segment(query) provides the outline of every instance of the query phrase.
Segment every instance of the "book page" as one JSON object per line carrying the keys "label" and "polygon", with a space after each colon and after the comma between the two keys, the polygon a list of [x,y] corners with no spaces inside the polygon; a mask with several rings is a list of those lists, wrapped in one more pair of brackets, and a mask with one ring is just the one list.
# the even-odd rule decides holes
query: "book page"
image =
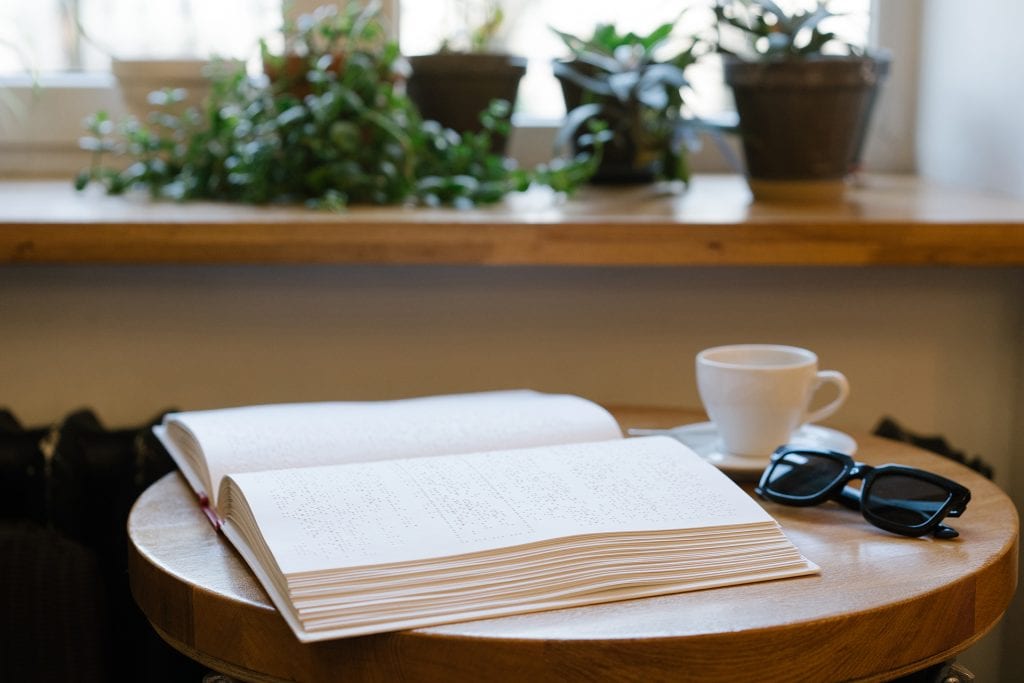
{"label": "book page", "polygon": [[[234,475],[226,483],[241,491],[270,550],[283,574],[294,574],[461,555],[579,535],[640,532],[773,522],[769,515],[727,477],[677,441],[664,437],[647,437],[596,443],[573,444],[527,449]],[[231,522],[231,509],[223,511]]]}
{"label": "book page", "polygon": [[209,471],[210,491],[204,492],[212,498],[216,497],[221,479],[225,474],[423,456],[621,438],[621,431],[612,416],[602,407],[576,396],[546,394],[525,390],[515,390],[371,402],[335,402],[255,406],[173,414],[164,421],[182,425],[201,447]]}

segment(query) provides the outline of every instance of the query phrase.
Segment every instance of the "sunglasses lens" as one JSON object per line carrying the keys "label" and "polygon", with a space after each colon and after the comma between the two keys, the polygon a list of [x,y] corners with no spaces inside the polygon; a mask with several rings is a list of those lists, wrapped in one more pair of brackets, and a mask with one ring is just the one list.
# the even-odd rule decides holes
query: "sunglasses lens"
{"label": "sunglasses lens", "polygon": [[862,499],[862,505],[865,511],[877,517],[903,526],[914,527],[924,525],[935,517],[950,498],[950,493],[943,487],[932,482],[903,474],[884,474],[876,477]]}
{"label": "sunglasses lens", "polygon": [[797,498],[814,496],[824,491],[843,475],[844,465],[841,461],[827,456],[810,452],[787,452],[776,460],[768,474],[767,481],[762,483],[762,487],[771,492],[785,496]]}

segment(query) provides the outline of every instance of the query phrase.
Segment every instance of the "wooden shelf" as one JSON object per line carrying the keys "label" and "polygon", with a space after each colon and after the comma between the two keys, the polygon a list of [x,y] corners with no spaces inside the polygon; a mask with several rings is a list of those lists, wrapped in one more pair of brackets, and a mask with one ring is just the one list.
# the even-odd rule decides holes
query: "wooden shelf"
{"label": "wooden shelf", "polygon": [[971,266],[1024,266],[1024,202],[941,187],[909,176],[867,176],[841,204],[754,204],[742,179],[736,176],[698,176],[687,192],[677,195],[658,194],[654,187],[588,188],[562,206],[532,211],[500,206],[466,210],[401,207],[356,207],[339,214],[288,207],[259,207],[209,203],[180,204],[104,196],[96,192],[76,193],[66,181],[0,181],[0,263],[136,263],[251,264],[326,263],[622,266],[634,265],[733,266],[788,265],[831,266],[930,265]]}

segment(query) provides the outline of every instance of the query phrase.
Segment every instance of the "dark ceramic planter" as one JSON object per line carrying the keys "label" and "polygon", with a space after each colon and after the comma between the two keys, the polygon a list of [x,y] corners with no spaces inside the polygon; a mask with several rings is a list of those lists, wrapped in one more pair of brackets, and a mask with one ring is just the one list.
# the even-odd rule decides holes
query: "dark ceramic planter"
{"label": "dark ceramic planter", "polygon": [[[605,143],[600,164],[589,182],[596,184],[639,184],[652,182],[656,175],[656,162],[639,161],[636,142],[631,132],[633,127],[631,119],[625,114],[617,116],[613,106],[600,114],[600,118],[606,121],[613,133],[612,139]],[[567,113],[584,104],[584,95],[580,85],[558,73],[565,69],[572,69],[584,74],[593,69],[589,64],[571,61],[560,61],[555,63],[554,73],[560,84]]]}
{"label": "dark ceramic planter", "polygon": [[772,188],[817,187],[822,196],[841,195],[845,179],[858,165],[878,88],[888,71],[889,60],[857,57],[828,57],[814,60],[763,62],[728,61],[725,66],[725,81],[733,89],[749,180],[756,196],[770,193]]}
{"label": "dark ceramic planter", "polygon": [[425,119],[436,121],[459,132],[481,131],[480,115],[493,99],[503,99],[514,105],[519,83],[526,70],[526,59],[502,54],[456,53],[438,53],[436,54],[408,57],[412,70],[406,85],[408,94]]}

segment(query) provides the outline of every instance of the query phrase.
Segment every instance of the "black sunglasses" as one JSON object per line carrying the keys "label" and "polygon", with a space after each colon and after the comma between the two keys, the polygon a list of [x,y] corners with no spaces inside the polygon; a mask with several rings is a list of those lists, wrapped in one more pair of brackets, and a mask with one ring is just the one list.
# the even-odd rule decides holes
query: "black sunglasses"
{"label": "black sunglasses", "polygon": [[[839,452],[782,446],[773,453],[755,491],[762,498],[787,505],[810,506],[833,500],[851,509],[860,510],[867,521],[890,532],[917,537],[931,533],[937,538],[948,539],[958,537],[958,531],[940,522],[946,517],[960,517],[970,500],[970,490],[947,478],[919,469],[897,465],[872,466],[854,461],[850,456]],[[863,479],[860,490],[846,485],[853,479]]]}

